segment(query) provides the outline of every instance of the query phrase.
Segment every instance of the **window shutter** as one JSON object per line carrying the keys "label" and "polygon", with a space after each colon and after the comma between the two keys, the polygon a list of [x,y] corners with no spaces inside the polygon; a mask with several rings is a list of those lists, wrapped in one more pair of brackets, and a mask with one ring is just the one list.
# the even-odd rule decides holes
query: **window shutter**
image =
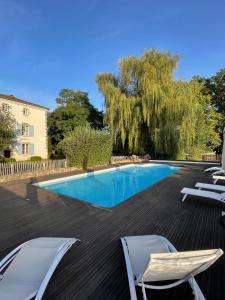
{"label": "window shutter", "polygon": [[34,144],[29,144],[29,155],[34,155]]}
{"label": "window shutter", "polygon": [[16,150],[18,154],[18,155],[22,155],[22,144],[17,144],[16,149]]}
{"label": "window shutter", "polygon": [[23,135],[22,134],[22,124],[17,124],[16,127],[18,137],[19,136]]}
{"label": "window shutter", "polygon": [[34,126],[30,125],[29,126],[29,136],[33,137],[34,135]]}

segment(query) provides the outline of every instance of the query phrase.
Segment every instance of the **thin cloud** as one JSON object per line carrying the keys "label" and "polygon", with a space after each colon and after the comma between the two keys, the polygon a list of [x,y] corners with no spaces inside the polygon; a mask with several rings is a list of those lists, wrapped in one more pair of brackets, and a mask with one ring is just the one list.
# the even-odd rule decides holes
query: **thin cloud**
{"label": "thin cloud", "polygon": [[87,13],[90,13],[94,11],[97,7],[101,1],[102,0],[92,0],[94,1],[89,1],[89,2],[86,7],[85,10]]}
{"label": "thin cloud", "polygon": [[105,40],[114,38],[120,35],[120,34],[124,31],[120,29],[116,29],[102,34],[98,34],[100,35],[96,37],[96,41],[103,41]]}

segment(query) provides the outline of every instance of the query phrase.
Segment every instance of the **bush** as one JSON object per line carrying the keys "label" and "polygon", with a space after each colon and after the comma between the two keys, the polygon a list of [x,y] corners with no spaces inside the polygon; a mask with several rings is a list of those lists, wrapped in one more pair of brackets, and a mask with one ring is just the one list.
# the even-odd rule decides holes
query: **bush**
{"label": "bush", "polygon": [[16,159],[14,158],[5,158],[5,160],[4,161],[8,163],[12,162],[16,162]]}
{"label": "bush", "polygon": [[6,162],[5,161],[5,157],[0,155],[0,163]]}
{"label": "bush", "polygon": [[111,158],[112,148],[112,143],[111,138],[108,132],[97,130],[92,129],[89,127],[81,127],[79,126],[58,144],[58,148],[62,150],[63,153],[68,161],[70,166],[74,166],[81,167],[85,168],[95,166],[109,164]]}
{"label": "bush", "polygon": [[38,156],[31,156],[30,159],[30,161],[41,161],[42,159],[42,157]]}
{"label": "bush", "polygon": [[190,152],[190,160],[201,160],[202,158],[202,154],[204,153],[204,149],[199,148],[197,147],[193,147]]}

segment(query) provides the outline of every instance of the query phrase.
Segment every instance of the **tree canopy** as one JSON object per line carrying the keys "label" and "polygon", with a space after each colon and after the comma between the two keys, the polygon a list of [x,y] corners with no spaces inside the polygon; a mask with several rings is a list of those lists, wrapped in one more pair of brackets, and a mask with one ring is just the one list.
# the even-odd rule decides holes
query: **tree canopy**
{"label": "tree canopy", "polygon": [[215,76],[212,76],[212,77],[205,80],[205,86],[212,99],[212,103],[218,112],[223,113],[221,114],[225,115],[225,68],[217,72]]}
{"label": "tree canopy", "polygon": [[160,156],[172,158],[184,158],[185,154],[193,151],[196,149],[204,149],[214,147],[220,143],[219,137],[215,132],[216,113],[211,104],[209,95],[205,95],[202,91],[202,85],[198,80],[182,81],[174,80],[174,72],[177,66],[179,59],[178,55],[173,55],[169,52],[161,52],[153,49],[143,53],[140,58],[134,56],[130,56],[119,61],[119,74],[115,75],[110,73],[98,74],[96,79],[99,89],[104,94],[106,111],[105,116],[105,121],[108,125],[114,141],[114,148],[123,147],[123,152],[144,153],[149,152],[155,156]]}
{"label": "tree canopy", "polygon": [[99,129],[103,127],[103,118],[102,113],[97,110],[90,102],[88,97],[88,93],[82,91],[78,91],[69,89],[62,89],[59,94],[59,98],[56,98],[57,107],[54,111],[49,114],[48,120],[48,124],[49,136],[50,142],[53,148],[70,132],[71,132],[78,126],[84,126],[89,123],[93,128]]}
{"label": "tree canopy", "polygon": [[14,140],[16,136],[16,124],[15,120],[9,112],[6,112],[0,109],[0,152],[8,148],[14,144]]}
{"label": "tree canopy", "polygon": [[[195,76],[195,77],[202,86],[202,92],[206,95],[210,96],[211,100],[211,104],[214,109],[216,113],[216,123],[215,123],[217,132],[220,136],[222,142],[223,134],[223,129],[225,125],[225,69],[222,69],[213,76],[209,78],[199,77],[201,76]],[[221,145],[220,146],[215,148],[216,151],[220,153],[221,153],[222,150]],[[210,115],[209,118],[210,120]],[[214,120],[215,121],[215,117]]]}

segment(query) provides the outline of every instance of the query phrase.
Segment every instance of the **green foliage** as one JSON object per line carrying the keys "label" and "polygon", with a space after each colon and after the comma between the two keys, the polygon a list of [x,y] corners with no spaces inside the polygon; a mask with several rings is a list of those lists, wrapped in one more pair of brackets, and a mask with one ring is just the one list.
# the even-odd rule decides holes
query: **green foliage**
{"label": "green foliage", "polygon": [[30,159],[30,161],[41,161],[42,159],[42,157],[38,156],[31,156]]}
{"label": "green foliage", "polygon": [[225,68],[217,72],[215,76],[213,76],[205,81],[205,86],[212,98],[212,104],[215,106],[216,110],[224,115],[225,115]]}
{"label": "green foliage", "polygon": [[0,155],[0,163],[6,162],[5,161],[5,157]]}
{"label": "green foliage", "polygon": [[14,144],[14,140],[16,136],[16,124],[15,120],[9,112],[4,112],[4,111],[0,109],[0,152],[8,148]]}
{"label": "green foliage", "polygon": [[16,162],[16,159],[14,158],[5,158],[4,161],[5,162],[7,163]]}
{"label": "green foliage", "polygon": [[125,152],[131,153],[150,152],[152,156],[159,157],[173,158],[182,157],[195,148],[203,149],[212,144],[213,146],[219,142],[218,138],[215,134],[215,123],[212,118],[206,118],[209,111],[211,115],[215,112],[210,104],[210,98],[202,93],[202,85],[197,80],[185,81],[177,81],[173,79],[173,74],[179,60],[179,56],[173,56],[170,52],[162,53],[152,49],[143,54],[140,58],[133,56],[120,60],[119,65],[119,72],[118,77],[108,73],[97,75],[97,82],[99,89],[104,95],[106,108],[105,121],[108,125],[114,141],[114,149],[121,144]]}
{"label": "green foliage", "polygon": [[204,149],[199,148],[197,147],[193,147],[190,152],[189,159],[190,160],[201,160],[202,158],[202,154],[204,153]]}
{"label": "green foliage", "polygon": [[223,152],[222,151],[222,143],[223,129],[225,126],[225,68],[217,72],[216,75],[206,79],[201,77],[197,76],[198,81],[202,83],[202,90],[204,94],[209,96],[210,98],[211,96],[211,105],[213,108],[213,116],[210,112],[208,119],[211,124],[211,128],[214,126],[216,126],[217,137],[214,136],[214,132],[209,133],[210,134],[214,140],[215,137],[217,142],[218,138],[219,135],[219,137],[221,142],[218,144],[214,146],[215,150],[219,153]]}
{"label": "green foliage", "polygon": [[73,132],[70,133],[59,143],[58,148],[61,149],[65,156],[68,160],[71,166],[81,167],[85,168],[93,166],[109,164],[110,160],[112,151],[112,145],[111,138],[108,132],[99,130],[92,129],[88,126],[84,127],[80,126],[75,128]]}
{"label": "green foliage", "polygon": [[59,96],[56,100],[58,106],[53,112],[49,114],[48,119],[48,127],[49,141],[51,153],[54,153],[56,146],[68,133],[72,131],[78,126],[84,126],[89,123],[93,128],[101,129],[103,125],[103,117],[101,112],[100,112],[91,104],[87,93],[81,91],[77,91],[68,89],[62,89]]}

